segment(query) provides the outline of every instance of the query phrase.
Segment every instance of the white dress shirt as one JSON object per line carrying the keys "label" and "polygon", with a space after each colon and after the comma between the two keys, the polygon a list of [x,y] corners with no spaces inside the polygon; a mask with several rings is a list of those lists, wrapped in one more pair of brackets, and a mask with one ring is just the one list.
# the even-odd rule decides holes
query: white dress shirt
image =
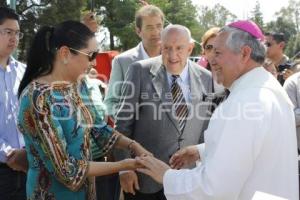
{"label": "white dress shirt", "polygon": [[175,170],[171,169],[166,172],[163,179],[164,191],[168,200],[250,200],[254,196],[255,192],[261,192],[291,200],[298,200],[298,192],[299,188],[298,183],[297,155],[295,122],[292,105],[287,95],[275,78],[261,67],[258,67],[243,75],[232,84],[229,97],[215,111],[213,115],[208,128],[205,133],[205,149],[203,145],[198,145],[200,154],[202,161],[196,168],[192,169]]}
{"label": "white dress shirt", "polygon": [[16,149],[22,149],[25,145],[23,134],[21,134],[17,127],[17,116],[19,108],[18,96],[17,96],[19,85],[22,79],[24,72],[25,74],[26,65],[16,60],[12,57],[10,57],[7,65],[5,70],[3,66],[0,66],[0,162],[7,162],[7,156],[11,150]]}
{"label": "white dress shirt", "polygon": [[[189,63],[188,60],[181,74],[179,74],[179,78],[176,80],[178,85],[179,85],[181,89],[186,102],[187,103],[191,103],[190,86],[189,66],[188,63]],[[171,90],[171,89],[173,78],[171,73],[167,72],[167,74],[169,86],[170,92]]]}

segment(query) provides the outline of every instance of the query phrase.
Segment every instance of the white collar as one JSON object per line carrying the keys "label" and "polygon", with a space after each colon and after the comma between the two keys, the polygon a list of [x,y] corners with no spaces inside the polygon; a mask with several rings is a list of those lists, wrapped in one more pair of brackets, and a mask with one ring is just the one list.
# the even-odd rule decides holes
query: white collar
{"label": "white collar", "polygon": [[146,51],[145,50],[145,49],[142,42],[141,43],[141,47],[142,55],[143,59],[147,59],[150,58]]}
{"label": "white collar", "polygon": [[[183,70],[179,75],[180,80],[183,82],[187,82],[189,80],[188,65],[188,60]],[[167,74],[169,81],[173,82],[172,81],[172,74],[167,71]]]}

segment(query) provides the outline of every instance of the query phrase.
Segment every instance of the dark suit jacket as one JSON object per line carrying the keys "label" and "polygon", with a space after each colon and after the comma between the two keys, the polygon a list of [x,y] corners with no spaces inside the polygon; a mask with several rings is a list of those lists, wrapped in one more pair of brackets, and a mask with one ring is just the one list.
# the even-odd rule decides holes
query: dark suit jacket
{"label": "dark suit jacket", "polygon": [[[127,82],[123,84],[122,91],[121,107],[116,116],[116,130],[139,142],[143,146],[154,154],[154,156],[163,161],[168,163],[170,156],[176,152],[178,148],[178,138],[180,134],[178,123],[174,116],[175,115],[174,108],[172,114],[172,98],[165,68],[162,64],[161,56],[157,57],[135,62],[128,69],[125,80]],[[212,89],[212,82],[210,72],[194,63],[188,60],[188,70],[190,78],[191,103],[189,106],[189,118],[186,123],[182,136],[183,140],[180,142],[180,146],[183,147],[203,142],[203,131],[207,128],[208,120],[208,113],[209,105],[202,101],[207,93],[210,93]],[[154,193],[162,189],[162,185],[156,183],[154,180],[147,176],[139,174],[140,192],[147,193]],[[120,153],[115,156],[119,159],[126,159],[126,155]]]}

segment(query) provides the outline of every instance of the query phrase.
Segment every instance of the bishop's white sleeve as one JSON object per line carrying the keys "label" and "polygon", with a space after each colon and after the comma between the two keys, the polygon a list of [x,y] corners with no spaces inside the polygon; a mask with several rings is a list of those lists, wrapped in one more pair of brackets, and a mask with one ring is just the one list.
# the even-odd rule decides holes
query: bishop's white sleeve
{"label": "bishop's white sleeve", "polygon": [[[261,148],[263,139],[268,125],[267,115],[261,107],[254,109],[246,115],[239,115],[243,110],[244,103],[249,102],[247,98],[241,98],[233,102],[226,102],[226,106],[222,105],[225,109],[219,108],[213,113],[217,115],[222,111],[223,117],[219,116],[212,120],[206,132],[204,157],[201,158],[201,164],[193,169],[176,170],[170,169],[166,172],[163,178],[164,191],[168,200],[197,200],[201,199],[210,200],[233,200],[237,199],[240,191],[252,170],[253,164]],[[224,116],[224,113],[230,113],[230,116]],[[253,120],[249,120],[249,116],[253,118]],[[202,154],[202,150],[198,151]]]}
{"label": "bishop's white sleeve", "polygon": [[197,144],[197,148],[200,156],[200,161],[202,158],[203,156],[204,158],[205,144],[206,143],[202,143],[198,145]]}
{"label": "bishop's white sleeve", "polygon": [[202,144],[198,144],[197,147],[200,158],[200,160],[196,161],[196,166],[200,165],[201,164],[201,160],[204,156],[205,147],[205,143],[200,143]]}

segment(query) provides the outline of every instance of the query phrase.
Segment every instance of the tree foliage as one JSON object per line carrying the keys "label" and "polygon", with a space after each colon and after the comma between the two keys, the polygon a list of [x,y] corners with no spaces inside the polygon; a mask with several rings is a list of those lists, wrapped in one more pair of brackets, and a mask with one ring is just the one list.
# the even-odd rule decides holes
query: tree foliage
{"label": "tree foliage", "polygon": [[16,12],[20,15],[21,21],[20,26],[21,30],[24,34],[23,38],[20,42],[18,52],[18,58],[24,61],[26,57],[26,52],[30,45],[32,39],[35,33],[41,26],[46,25],[50,25],[52,26],[62,21],[71,19],[74,20],[79,20],[80,16],[80,12],[81,8],[85,5],[83,0],[66,0],[62,1],[54,0],[42,0],[38,3],[33,0],[29,0],[27,1],[17,1]]}
{"label": "tree foliage", "polygon": [[103,20],[102,25],[108,28],[110,35],[110,49],[115,49],[114,37],[118,37],[121,43],[120,46],[121,48],[126,49],[130,48],[134,45],[138,43],[138,38],[135,33],[134,26],[133,21],[134,23],[134,18],[135,12],[138,6],[137,0],[100,0],[95,2],[95,8],[99,10],[101,15],[103,15]]}
{"label": "tree foliage", "polygon": [[235,20],[236,19],[236,15],[235,15],[228,10],[223,6],[219,4],[217,4],[212,8],[207,7],[209,6],[201,6],[197,8],[198,14],[199,28],[196,30],[198,31],[196,39],[201,42],[201,38],[204,33],[209,29],[213,27],[221,27],[230,22]]}
{"label": "tree foliage", "polygon": [[297,32],[299,32],[300,14],[300,1],[293,0],[289,0],[289,3],[287,7],[284,7],[278,12],[274,14],[278,16],[278,18],[282,18],[282,20],[292,23],[295,27],[294,27]]}
{"label": "tree foliage", "polygon": [[[164,14],[165,13],[167,25],[168,23],[175,24],[180,24],[185,26],[189,28],[193,37],[195,41],[200,41],[201,36],[200,35],[200,31],[201,31],[199,22],[197,19],[197,11],[196,7],[192,4],[191,0],[169,0],[169,1],[162,2],[164,1],[157,2],[157,5],[154,1],[150,3],[152,3],[163,9]],[[196,45],[193,54],[199,54],[200,50],[200,45]]]}
{"label": "tree foliage", "polygon": [[[110,49],[117,49],[126,50],[136,45],[140,40],[135,32],[134,16],[136,11],[141,5],[139,0],[66,0],[62,1],[58,0],[26,0],[17,2],[17,11],[21,16],[21,29],[25,36],[20,42],[18,53],[20,57],[23,61],[33,36],[37,29],[43,25],[53,25],[68,19],[79,20],[81,12],[92,8],[90,2],[94,2],[94,8],[103,19],[102,26],[107,28],[109,33]],[[205,6],[194,6],[191,0],[143,0],[146,2],[160,7],[166,15],[167,23],[180,24],[187,26],[192,31],[192,37],[197,41],[201,41],[202,36],[205,31],[214,26],[222,27],[229,22],[236,20],[236,16],[220,4],[217,4],[212,8]],[[289,0],[289,5],[276,13],[277,18],[270,22],[264,23],[263,18],[263,14],[260,10],[260,5],[257,1],[250,18],[264,28],[264,31],[284,32],[289,40],[289,42],[286,48],[286,53],[291,56],[300,50],[300,40],[298,36],[300,19],[300,1],[296,0]],[[0,6],[7,6],[7,0],[0,0]],[[196,44],[196,49],[193,54],[198,54],[200,51],[200,46]]]}
{"label": "tree foliage", "polygon": [[206,6],[201,6],[198,11],[199,15],[199,19],[200,25],[202,28],[206,30],[212,27],[216,26],[221,27],[230,22],[234,21],[237,17],[223,6],[219,4],[217,4],[212,8],[210,8]]}
{"label": "tree foliage", "polygon": [[292,36],[288,42],[288,43],[285,50],[286,54],[290,56],[290,58],[294,57],[296,54],[300,52],[300,35],[299,33],[297,34]]}
{"label": "tree foliage", "polygon": [[296,52],[300,51],[299,44],[300,40],[299,39],[299,27],[299,16],[300,2],[298,1],[290,0],[288,6],[286,7],[281,8],[281,10],[274,14],[278,17],[275,20],[270,22],[266,24],[265,31],[268,32],[279,32],[284,33],[287,40],[288,41],[285,49],[285,53],[289,56],[292,57]]}
{"label": "tree foliage", "polygon": [[251,11],[252,16],[253,17],[249,18],[262,28],[264,27],[263,15],[260,9],[260,4],[257,0],[256,3],[256,4],[252,12]]}
{"label": "tree foliage", "polygon": [[[137,36],[135,32],[135,26],[134,17],[136,10],[140,8],[140,3],[136,0],[101,0],[97,2],[96,7],[101,10],[104,10],[101,12],[104,16],[103,25],[109,29],[110,35],[110,39],[111,49],[118,48],[125,50],[131,48],[137,44],[140,40]],[[191,29],[192,35],[199,33],[199,24],[197,20],[197,12],[191,1],[192,0],[148,0],[147,3],[155,5],[162,9],[166,16],[166,25],[169,23],[177,24],[181,24],[186,26]],[[113,37],[118,37],[120,41],[119,47],[115,47]]]}
{"label": "tree foliage", "polygon": [[7,6],[7,1],[5,0],[0,0],[0,7],[7,7],[8,5]]}

